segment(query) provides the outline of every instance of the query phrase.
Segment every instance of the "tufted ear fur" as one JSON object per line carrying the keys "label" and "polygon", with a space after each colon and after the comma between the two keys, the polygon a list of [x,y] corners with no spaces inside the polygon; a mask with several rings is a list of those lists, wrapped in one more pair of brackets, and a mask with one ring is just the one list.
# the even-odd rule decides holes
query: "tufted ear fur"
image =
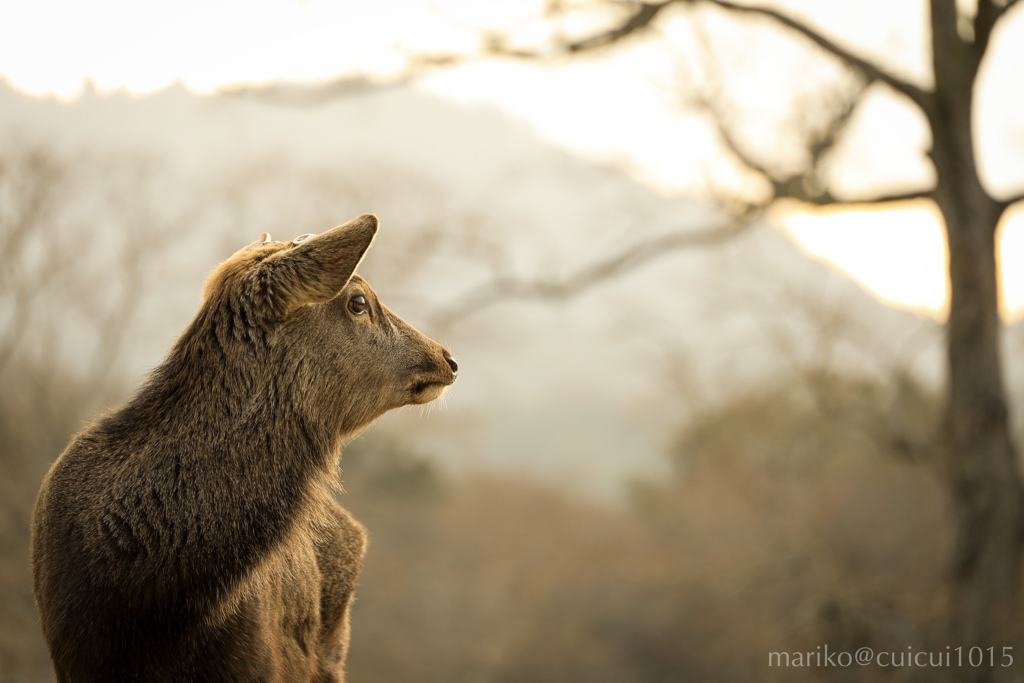
{"label": "tufted ear fur", "polygon": [[349,280],[374,238],[379,223],[375,215],[365,214],[321,234],[306,238],[290,247],[277,252],[261,263],[258,276],[266,301],[279,316],[284,317],[305,305],[325,302],[335,297]]}

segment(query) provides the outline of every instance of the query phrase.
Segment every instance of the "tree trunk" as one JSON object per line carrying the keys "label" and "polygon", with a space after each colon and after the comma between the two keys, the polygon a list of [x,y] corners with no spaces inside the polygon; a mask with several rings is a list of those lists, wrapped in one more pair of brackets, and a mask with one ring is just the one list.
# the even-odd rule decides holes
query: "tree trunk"
{"label": "tree trunk", "polygon": [[[986,193],[978,174],[972,140],[972,97],[977,64],[956,31],[956,10],[954,0],[932,0],[932,18],[935,84],[935,100],[928,116],[933,135],[932,157],[937,174],[936,200],[944,218],[949,249],[950,311],[947,326],[947,397],[944,419],[945,462],[956,520],[956,537],[952,562],[951,627],[952,647],[962,647],[965,654],[973,647],[994,648],[996,667],[965,668],[954,674],[959,680],[986,681],[1003,679],[1008,671],[1019,671],[1022,662],[1008,670],[1000,667],[1003,646],[1018,646],[1016,622],[1021,618],[1020,601],[1021,555],[1024,526],[1024,494],[1018,474],[1017,456],[1010,432],[1008,403],[1001,365],[995,233],[1004,207]],[[1014,648],[1014,660],[1024,657],[1024,652]]]}
{"label": "tree trunk", "polygon": [[[956,525],[956,536],[952,568],[953,589],[951,615],[956,646],[994,648],[1017,645],[1015,622],[1021,618],[1019,589],[1021,564],[1022,492],[1018,477],[1016,452],[1009,432],[1007,399],[1002,381],[994,247],[994,220],[983,213],[971,215],[969,197],[940,201],[947,226],[950,257],[949,271],[952,293],[948,330],[948,383],[945,419],[946,468],[951,486]],[[974,680],[991,680],[983,676]]]}

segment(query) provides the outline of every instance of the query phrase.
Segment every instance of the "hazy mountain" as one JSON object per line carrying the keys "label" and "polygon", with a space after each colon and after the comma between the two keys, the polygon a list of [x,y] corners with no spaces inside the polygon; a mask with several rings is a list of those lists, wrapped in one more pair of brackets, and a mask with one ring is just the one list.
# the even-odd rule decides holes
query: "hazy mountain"
{"label": "hazy mountain", "polygon": [[[416,439],[454,469],[495,467],[562,480],[582,491],[613,492],[624,475],[657,471],[666,439],[687,415],[724,396],[795,368],[826,365],[882,375],[903,367],[934,383],[941,370],[937,324],[882,305],[852,282],[805,255],[783,235],[762,224],[720,246],[675,251],[563,302],[510,301],[499,303],[443,329],[430,330],[430,319],[497,275],[526,279],[563,279],[580,268],[657,235],[710,225],[714,212],[689,199],[664,196],[632,180],[620,169],[583,160],[540,140],[526,125],[492,108],[458,106],[406,87],[369,90],[319,104],[284,104],[243,96],[196,97],[178,86],[147,97],[87,92],[70,104],[26,98],[0,83],[0,141],[9,147],[25,140],[51,148],[93,170],[118,158],[139,159],[156,213],[178,214],[202,196],[210,208],[167,249],[160,275],[148,284],[147,305],[129,334],[138,340],[121,362],[136,382],[193,314],[202,280],[212,265],[268,228],[277,239],[317,231],[367,210],[379,214],[383,228],[363,270],[391,307],[452,347],[463,369],[445,408],[422,420],[417,409],[384,419],[374,430]],[[90,178],[93,183],[135,182],[124,169]],[[110,229],[99,215],[92,220],[101,235]]]}

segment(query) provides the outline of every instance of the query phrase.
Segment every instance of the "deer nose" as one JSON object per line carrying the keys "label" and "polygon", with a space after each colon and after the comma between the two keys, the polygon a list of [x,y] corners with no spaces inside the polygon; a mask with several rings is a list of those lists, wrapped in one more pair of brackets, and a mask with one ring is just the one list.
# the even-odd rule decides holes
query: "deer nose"
{"label": "deer nose", "polygon": [[449,354],[445,353],[444,356],[445,361],[447,362],[454,374],[458,372],[458,365],[456,361]]}

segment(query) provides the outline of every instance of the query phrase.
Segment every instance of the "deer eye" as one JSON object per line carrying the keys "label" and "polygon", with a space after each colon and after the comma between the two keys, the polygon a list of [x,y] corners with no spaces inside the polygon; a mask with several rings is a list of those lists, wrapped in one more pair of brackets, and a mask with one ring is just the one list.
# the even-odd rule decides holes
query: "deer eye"
{"label": "deer eye", "polygon": [[363,315],[370,309],[366,298],[363,294],[359,294],[350,298],[348,304],[348,308],[351,313],[355,315]]}

